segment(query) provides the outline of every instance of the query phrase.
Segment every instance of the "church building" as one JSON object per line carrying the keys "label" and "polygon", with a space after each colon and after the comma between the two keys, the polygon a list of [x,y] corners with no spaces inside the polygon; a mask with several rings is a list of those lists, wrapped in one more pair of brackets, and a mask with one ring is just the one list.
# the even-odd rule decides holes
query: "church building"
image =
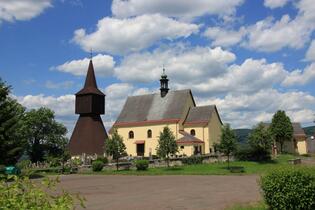
{"label": "church building", "polygon": [[215,152],[213,144],[220,140],[222,122],[217,109],[215,105],[200,106],[196,106],[191,89],[169,91],[168,84],[168,79],[164,69],[160,81],[160,93],[132,96],[128,97],[124,105],[122,110],[112,128],[111,131],[117,130],[118,134],[122,136],[127,149],[126,148],[127,155],[138,156],[145,156],[156,155],[156,150],[160,133],[166,125],[168,126],[175,136],[179,149],[179,154],[190,156],[196,154],[207,154]]}

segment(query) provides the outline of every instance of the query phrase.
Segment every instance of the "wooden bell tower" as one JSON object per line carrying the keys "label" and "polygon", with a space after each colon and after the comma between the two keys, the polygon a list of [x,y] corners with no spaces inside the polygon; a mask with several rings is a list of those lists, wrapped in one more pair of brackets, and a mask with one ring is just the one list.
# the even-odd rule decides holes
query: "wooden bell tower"
{"label": "wooden bell tower", "polygon": [[92,59],[90,61],[87,74],[84,87],[80,91],[76,93],[75,109],[75,113],[80,115],[78,120],[73,131],[69,144],[69,148],[71,156],[76,156],[84,154],[89,155],[104,155],[104,149],[105,140],[108,138],[107,133],[100,116],[105,113],[105,95],[97,87],[97,86]]}

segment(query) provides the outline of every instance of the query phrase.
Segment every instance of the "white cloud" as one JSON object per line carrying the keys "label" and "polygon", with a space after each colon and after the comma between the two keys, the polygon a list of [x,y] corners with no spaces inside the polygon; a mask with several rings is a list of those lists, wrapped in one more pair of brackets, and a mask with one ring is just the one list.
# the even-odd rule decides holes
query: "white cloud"
{"label": "white cloud", "polygon": [[251,26],[247,27],[248,32],[247,36],[247,40],[242,43],[242,46],[259,51],[272,52],[280,50],[287,47],[291,48],[296,49],[302,48],[310,39],[310,37],[315,28],[315,5],[313,0],[301,0],[294,4],[298,11],[297,15],[293,19],[287,14],[282,16],[280,20],[275,21],[269,17],[263,20],[259,21],[255,24]]}
{"label": "white cloud", "polygon": [[[92,58],[93,62],[94,69],[97,76],[109,76],[113,74],[113,70],[115,63],[115,62],[112,56],[99,54]],[[88,58],[83,58],[85,59],[75,60],[69,61],[61,65],[55,67],[51,67],[52,70],[56,69],[57,70],[63,72],[70,73],[74,75],[79,76],[86,75],[90,59]]]}
{"label": "white cloud", "polygon": [[315,40],[313,40],[310,45],[307,51],[305,56],[305,60],[310,61],[315,61]]}
{"label": "white cloud", "polygon": [[67,81],[56,83],[52,81],[49,80],[45,82],[45,87],[51,89],[61,89],[59,88],[66,89],[71,87],[75,84],[74,83],[73,81]]}
{"label": "white cloud", "polygon": [[119,66],[115,68],[115,73],[118,78],[123,81],[138,82],[150,82],[158,80],[162,72],[163,63],[166,69],[166,72],[173,84],[173,81],[192,82],[198,82],[212,76],[216,76],[225,73],[226,67],[227,65],[235,60],[235,55],[228,51],[223,50],[219,47],[211,49],[212,48],[195,47],[191,48],[186,46],[178,45],[173,47],[164,49],[163,48],[157,49],[151,53],[148,52],[132,54],[124,58]]}
{"label": "white cloud", "polygon": [[205,97],[201,98],[197,98],[197,104],[216,104],[218,108],[224,123],[231,123],[234,128],[248,128],[262,121],[271,121],[273,114],[280,109],[286,111],[292,121],[300,122],[304,124],[312,122],[315,111],[315,97],[303,92],[287,92],[283,93],[271,88],[269,89],[261,90],[255,93],[247,94],[238,94],[236,95],[228,94],[223,98],[217,98],[213,97],[211,98]]}
{"label": "white cloud", "polygon": [[241,27],[238,31],[228,30],[218,27],[210,27],[204,32],[204,36],[212,40],[213,40],[212,45],[215,46],[229,46],[237,44],[241,41],[246,34],[246,29],[243,27]]}
{"label": "white cloud", "polygon": [[241,5],[245,1],[241,0],[226,0],[222,1],[214,0],[196,0],[192,1],[174,0],[118,0],[114,0],[112,4],[112,11],[113,15],[122,18],[129,17],[146,14],[159,13],[170,17],[174,17],[182,19],[189,20],[193,18],[205,15],[220,15],[218,16],[230,15],[234,13],[236,9],[236,7]]}
{"label": "white cloud", "polygon": [[259,91],[261,89],[271,88],[275,85],[283,81],[283,80],[287,74],[281,63],[273,63],[269,64],[265,59],[256,60],[252,59],[247,59],[240,65],[232,65],[228,67],[224,74],[217,77],[205,77],[201,78],[203,82],[197,83],[192,83],[188,81],[184,83],[180,83],[176,84],[178,89],[187,88],[191,88],[199,93],[210,93],[215,94],[220,93],[224,94],[231,93],[247,93]]}
{"label": "white cloud", "polygon": [[276,8],[285,6],[289,1],[290,0],[264,0],[264,6],[269,8],[274,9]]}
{"label": "white cloud", "polygon": [[12,22],[16,20],[29,20],[41,14],[47,8],[52,6],[51,1],[52,0],[0,0],[0,22],[3,21],[7,21]]}
{"label": "white cloud", "polygon": [[312,64],[306,67],[303,71],[298,69],[291,72],[290,73],[285,79],[282,83],[282,85],[287,86],[291,86],[304,85],[314,80],[315,78],[315,63],[312,63]]}
{"label": "white cloud", "polygon": [[81,46],[84,50],[88,51],[92,49],[99,52],[107,52],[113,54],[123,54],[140,50],[146,48],[163,39],[174,40],[183,37],[187,37],[194,33],[198,32],[199,26],[195,24],[184,23],[173,19],[162,16],[158,14],[154,14],[152,15],[144,15],[126,19],[119,19],[108,17],[99,20],[96,31],[89,34],[87,34],[85,29],[79,29],[75,31],[73,41]]}

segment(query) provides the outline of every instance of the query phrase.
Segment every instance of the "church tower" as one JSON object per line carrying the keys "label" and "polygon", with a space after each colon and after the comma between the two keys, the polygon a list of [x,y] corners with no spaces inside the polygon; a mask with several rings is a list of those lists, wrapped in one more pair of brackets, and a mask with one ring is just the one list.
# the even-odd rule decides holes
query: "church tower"
{"label": "church tower", "polygon": [[71,156],[75,156],[84,154],[89,155],[104,155],[104,145],[105,141],[108,137],[100,115],[105,114],[105,95],[98,89],[95,76],[94,71],[92,60],[90,61],[87,74],[84,87],[80,91],[76,93],[75,108],[75,113],[80,115],[78,120],[73,131],[69,144],[69,148]]}
{"label": "church tower", "polygon": [[165,74],[165,70],[163,67],[163,72],[161,76],[160,83],[160,87],[161,97],[162,97],[166,96],[169,90],[168,85],[168,83],[169,79],[167,79],[167,75]]}

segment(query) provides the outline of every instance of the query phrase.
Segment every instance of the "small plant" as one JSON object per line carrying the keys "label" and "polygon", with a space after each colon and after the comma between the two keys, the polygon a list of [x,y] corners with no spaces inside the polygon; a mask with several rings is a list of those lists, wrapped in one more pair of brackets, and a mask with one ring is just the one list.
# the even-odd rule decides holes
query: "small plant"
{"label": "small plant", "polygon": [[183,164],[191,165],[198,164],[202,164],[203,158],[200,156],[190,156],[192,157],[183,158],[182,161]]}
{"label": "small plant", "polygon": [[19,162],[15,165],[21,170],[26,169],[30,167],[31,163],[31,161],[29,160],[23,160]]}
{"label": "small plant", "polygon": [[104,164],[102,161],[97,160],[93,162],[92,165],[92,170],[96,172],[102,171]]}
{"label": "small plant", "polygon": [[282,169],[274,171],[261,178],[261,185],[263,192],[264,199],[271,209],[285,210],[289,209],[302,210],[308,210],[315,209],[315,174],[311,172],[311,169],[302,169],[300,168],[296,169],[290,168],[292,169]]}
{"label": "small plant", "polygon": [[147,170],[149,166],[149,161],[147,160],[136,160],[135,163],[137,170]]}

